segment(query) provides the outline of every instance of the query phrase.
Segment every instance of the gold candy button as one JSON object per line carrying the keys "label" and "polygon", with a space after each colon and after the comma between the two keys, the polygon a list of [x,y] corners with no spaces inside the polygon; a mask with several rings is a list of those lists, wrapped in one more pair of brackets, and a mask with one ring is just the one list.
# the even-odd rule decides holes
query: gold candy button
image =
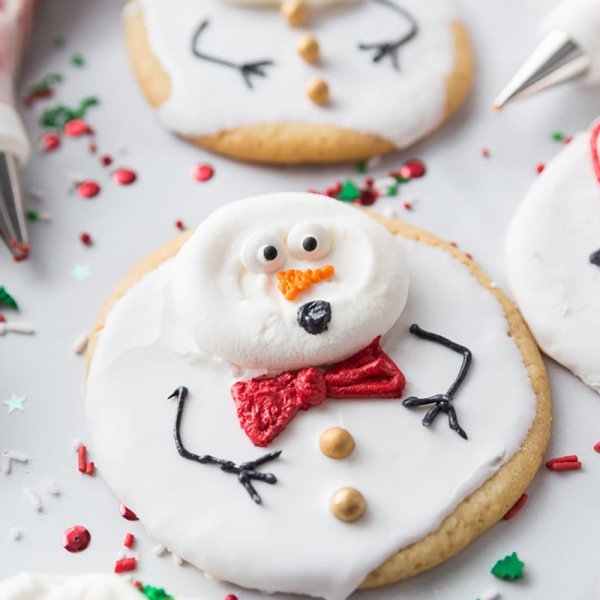
{"label": "gold candy button", "polygon": [[350,523],[359,520],[364,514],[367,508],[367,504],[365,499],[361,492],[354,488],[346,487],[338,490],[334,493],[330,501],[330,508],[333,515],[339,520]]}
{"label": "gold candy button", "polygon": [[340,427],[333,427],[324,431],[319,440],[319,446],[322,453],[329,458],[338,459],[342,459],[351,455],[355,447],[354,437],[346,430]]}

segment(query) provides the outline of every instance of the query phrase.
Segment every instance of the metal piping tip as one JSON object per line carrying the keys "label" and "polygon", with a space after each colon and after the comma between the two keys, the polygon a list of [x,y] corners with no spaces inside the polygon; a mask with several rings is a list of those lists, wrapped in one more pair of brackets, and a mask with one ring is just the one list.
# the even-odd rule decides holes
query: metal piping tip
{"label": "metal piping tip", "polygon": [[515,99],[529,96],[560,83],[582,76],[588,71],[591,65],[591,59],[565,32],[558,30],[552,30],[545,36],[493,102],[492,109],[497,112],[508,102]]}
{"label": "metal piping tip", "polygon": [[0,153],[0,237],[5,243],[16,262],[27,258],[30,250],[27,233],[20,185],[18,174],[17,162],[14,156]]}

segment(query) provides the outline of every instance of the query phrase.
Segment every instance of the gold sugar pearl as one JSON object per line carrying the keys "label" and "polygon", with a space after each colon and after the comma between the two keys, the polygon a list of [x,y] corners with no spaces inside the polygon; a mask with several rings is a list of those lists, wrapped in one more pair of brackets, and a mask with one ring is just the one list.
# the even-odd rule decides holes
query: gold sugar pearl
{"label": "gold sugar pearl", "polygon": [[301,27],[306,24],[309,14],[309,8],[307,4],[301,0],[285,0],[281,6],[281,12],[291,27]]}
{"label": "gold sugar pearl", "polygon": [[339,520],[350,523],[359,520],[364,514],[367,508],[367,504],[365,499],[361,492],[354,488],[346,487],[338,490],[334,493],[330,501],[330,508],[333,515]]}
{"label": "gold sugar pearl", "polygon": [[335,459],[342,459],[351,455],[355,447],[354,437],[346,430],[339,427],[333,427],[324,431],[319,440],[319,445],[320,449],[325,456]]}
{"label": "gold sugar pearl", "polygon": [[329,103],[330,97],[329,87],[326,81],[322,79],[312,79],[307,86],[307,94],[311,101],[322,106]]}
{"label": "gold sugar pearl", "polygon": [[315,63],[319,61],[320,55],[320,47],[318,41],[311,35],[306,33],[299,37],[296,46],[298,54],[306,61],[310,63]]}

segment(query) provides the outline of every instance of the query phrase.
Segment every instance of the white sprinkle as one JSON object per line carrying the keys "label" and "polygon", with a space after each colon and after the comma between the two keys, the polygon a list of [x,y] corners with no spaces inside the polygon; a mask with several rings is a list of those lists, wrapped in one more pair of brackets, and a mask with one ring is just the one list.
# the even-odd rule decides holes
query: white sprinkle
{"label": "white sprinkle", "polygon": [[375,180],[373,186],[380,194],[384,195],[388,195],[389,189],[397,185],[396,180],[392,177],[386,177],[379,179]]}
{"label": "white sprinkle", "polygon": [[15,461],[24,463],[28,462],[29,458],[23,453],[13,450],[8,450],[3,453],[10,459],[15,460]]}
{"label": "white sprinkle", "polygon": [[568,305],[562,304],[557,306],[556,307],[556,311],[559,316],[566,316],[569,310],[567,306]]}
{"label": "white sprinkle", "polygon": [[480,595],[480,600],[499,600],[501,596],[499,591],[493,588],[487,590],[487,591]]}
{"label": "white sprinkle", "polygon": [[369,170],[377,167],[382,161],[382,156],[380,155],[376,155],[367,160],[365,164],[367,168]]}
{"label": "white sprinkle", "polygon": [[22,532],[16,527],[11,528],[11,529],[9,534],[11,539],[14,541],[16,541],[20,540],[22,536]]}
{"label": "white sprinkle", "polygon": [[77,355],[81,355],[86,351],[89,339],[88,333],[83,332],[77,339],[73,346],[73,352]]}
{"label": "white sprinkle", "polygon": [[184,561],[177,555],[173,553],[172,554],[172,558],[176,565],[177,564],[178,566],[182,566]]}
{"label": "white sprinkle", "polygon": [[157,556],[161,556],[165,553],[166,549],[163,545],[159,544],[156,544],[152,549],[153,554]]}
{"label": "white sprinkle", "polygon": [[51,495],[56,496],[60,496],[60,491],[58,487],[54,481],[50,478],[45,478],[41,481],[41,485],[45,492]]}
{"label": "white sprinkle", "polygon": [[30,505],[35,511],[40,512],[42,511],[42,503],[40,499],[31,488],[27,487],[23,489],[23,494]]}
{"label": "white sprinkle", "polygon": [[126,556],[124,552],[118,552],[115,557],[115,560],[118,561],[124,559]]}
{"label": "white sprinkle", "polygon": [[38,220],[41,222],[51,222],[53,219],[52,214],[45,212],[41,213],[38,213]]}
{"label": "white sprinkle", "polygon": [[41,200],[45,199],[43,194],[40,190],[32,188],[31,188],[27,190],[27,192],[28,196],[33,199],[37,200]]}
{"label": "white sprinkle", "polygon": [[397,216],[396,211],[390,207],[386,207],[382,212],[384,216],[392,218]]}
{"label": "white sprinkle", "polygon": [[498,284],[494,281],[492,281],[489,283],[489,287],[493,289],[494,289],[498,288]]}
{"label": "white sprinkle", "polygon": [[5,333],[10,332],[30,335],[34,333],[35,329],[31,325],[23,324],[15,324],[11,323],[1,322],[0,325],[0,335],[4,335]]}
{"label": "white sprinkle", "polygon": [[0,470],[6,475],[10,474],[11,470],[11,461],[9,457],[4,454],[3,453],[2,458],[0,465]]}

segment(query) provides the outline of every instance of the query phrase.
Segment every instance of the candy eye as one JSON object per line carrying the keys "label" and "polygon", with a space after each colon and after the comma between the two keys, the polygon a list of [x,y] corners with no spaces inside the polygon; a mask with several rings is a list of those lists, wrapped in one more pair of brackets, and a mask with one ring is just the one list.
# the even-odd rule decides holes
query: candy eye
{"label": "candy eye", "polygon": [[299,259],[312,260],[317,260],[326,256],[329,252],[331,243],[329,234],[323,226],[317,223],[311,222],[301,222],[294,226],[290,231],[288,235],[287,242],[288,247],[293,256]]}
{"label": "candy eye", "polygon": [[242,250],[242,262],[248,270],[257,273],[273,273],[282,265],[286,258],[286,254],[284,246],[281,240],[276,236],[267,232],[261,232],[254,235],[247,239]]}

